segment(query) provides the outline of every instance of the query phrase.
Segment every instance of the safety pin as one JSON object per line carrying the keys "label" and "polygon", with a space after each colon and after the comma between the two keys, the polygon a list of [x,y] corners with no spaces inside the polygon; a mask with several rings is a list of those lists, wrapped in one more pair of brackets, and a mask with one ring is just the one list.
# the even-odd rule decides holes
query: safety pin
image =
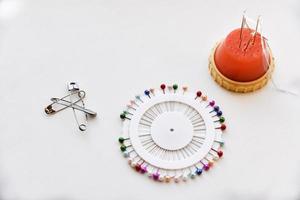
{"label": "safety pin", "polygon": [[[63,110],[69,107],[71,107],[75,105],[85,97],[85,92],[81,90],[81,91],[74,92],[65,96],[61,98],[52,98],[50,99],[53,103],[47,106],[45,109],[46,114],[54,114]],[[76,101],[72,103],[68,101],[64,100],[66,98],[72,95],[76,95],[77,93],[79,97],[81,98]],[[70,105],[64,105],[65,107],[64,107],[60,109],[56,109],[58,110],[53,109],[53,105],[57,104],[62,105],[63,105],[60,101],[65,101],[71,104],[69,104]],[[80,94],[83,93],[83,95]]]}
{"label": "safety pin", "polygon": [[[61,110],[66,108],[71,107],[74,109],[78,110],[90,115],[95,116],[97,115],[97,113],[89,109],[84,108],[76,104],[76,103],[80,101],[82,99],[79,99],[79,100],[72,103],[72,102],[62,99],[56,98],[51,98],[51,101],[54,103],[56,103],[60,105],[65,106],[65,107],[55,112],[61,111]],[[68,96],[70,96],[69,94]]]}
{"label": "safety pin", "polygon": [[[74,107],[72,106],[71,106],[72,108],[74,117],[79,129],[79,130],[84,131],[86,130],[87,123],[88,117],[87,113],[83,113],[85,114],[85,122],[80,124],[78,118]],[[82,108],[85,109],[85,105],[83,100],[84,99],[80,97],[80,94],[79,92],[78,95],[80,98],[79,99],[82,104]],[[69,97],[71,105],[73,105],[72,96],[74,95],[70,95]],[[68,90],[72,92],[71,93],[73,93],[73,91],[79,90],[79,88],[77,89],[78,88],[71,90],[70,89]]]}

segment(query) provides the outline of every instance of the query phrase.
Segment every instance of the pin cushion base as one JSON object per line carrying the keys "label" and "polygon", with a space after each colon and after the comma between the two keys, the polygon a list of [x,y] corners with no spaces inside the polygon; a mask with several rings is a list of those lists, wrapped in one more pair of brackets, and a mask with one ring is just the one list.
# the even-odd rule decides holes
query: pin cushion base
{"label": "pin cushion base", "polygon": [[275,66],[274,62],[274,58],[272,54],[271,50],[268,46],[269,50],[271,59],[270,60],[270,64],[265,74],[256,80],[247,82],[240,82],[232,80],[226,77],[220,72],[216,66],[214,58],[215,52],[217,48],[221,42],[218,42],[212,50],[209,59],[209,70],[211,75],[216,82],[221,86],[226,89],[230,91],[242,93],[252,92],[257,90],[265,86],[271,77],[273,71]]}

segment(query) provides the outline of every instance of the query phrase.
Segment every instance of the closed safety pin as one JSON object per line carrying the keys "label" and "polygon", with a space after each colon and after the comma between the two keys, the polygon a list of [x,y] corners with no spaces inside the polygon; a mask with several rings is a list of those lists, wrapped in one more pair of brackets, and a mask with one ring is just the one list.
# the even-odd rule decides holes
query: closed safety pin
{"label": "closed safety pin", "polygon": [[[68,84],[68,91],[71,93],[61,98],[51,98],[52,103],[45,108],[45,110],[46,114],[51,115],[49,114],[54,114],[63,110],[67,108],[72,108],[74,117],[80,131],[85,131],[87,126],[88,115],[94,117],[98,114],[90,109],[86,109],[85,106],[83,99],[84,99],[86,95],[85,91],[81,90],[79,90],[78,84],[74,82],[72,82]],[[85,122],[83,123],[79,123],[79,122],[76,111],[80,111],[84,113],[85,117]],[[54,106],[58,107],[57,109],[53,108]],[[74,98],[77,98],[74,102],[73,99]],[[81,106],[76,103],[81,103]],[[69,100],[66,99],[69,97]]]}

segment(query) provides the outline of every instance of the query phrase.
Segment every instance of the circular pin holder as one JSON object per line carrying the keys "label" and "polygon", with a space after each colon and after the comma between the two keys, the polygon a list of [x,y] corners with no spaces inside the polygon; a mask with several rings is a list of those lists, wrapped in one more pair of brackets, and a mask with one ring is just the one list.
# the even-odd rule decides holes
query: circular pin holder
{"label": "circular pin holder", "polygon": [[193,92],[188,92],[187,87],[179,88],[177,84],[170,86],[162,84],[158,90],[151,89],[145,90],[143,95],[137,95],[134,100],[131,100],[126,110],[121,113],[120,117],[123,121],[123,128],[121,137],[119,137],[120,149],[130,165],[138,172],[146,175],[156,181],[167,182],[174,180],[174,182],[184,181],[200,176],[202,172],[207,171],[213,166],[214,162],[223,156],[221,148],[224,144],[222,137],[222,132],[227,128],[224,123],[225,119],[220,108],[216,105],[214,100],[208,100],[207,96],[203,95],[201,91]]}

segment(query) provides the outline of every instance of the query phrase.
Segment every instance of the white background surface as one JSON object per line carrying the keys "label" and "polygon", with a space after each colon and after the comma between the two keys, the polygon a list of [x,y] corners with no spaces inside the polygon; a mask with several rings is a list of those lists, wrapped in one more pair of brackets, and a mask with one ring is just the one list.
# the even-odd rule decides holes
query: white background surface
{"label": "white background surface", "polygon": [[[208,56],[215,42],[240,25],[242,11],[247,8],[248,14],[254,18],[261,13],[264,21],[264,29],[276,59],[276,68],[273,79],[282,87],[300,92],[299,53],[300,37],[300,2],[296,0],[274,1],[251,0],[246,1],[152,0],[85,0],[0,0],[0,7],[0,200],[57,200],[170,199],[174,200],[185,199],[193,200],[200,199],[300,199],[300,163],[299,98],[276,91],[271,83],[258,92],[243,95],[231,93],[219,87],[208,74]],[[154,182],[132,170],[121,155],[117,141],[121,128],[119,115],[130,98],[147,88],[158,86],[163,82],[170,84],[175,83],[189,85],[191,89],[201,89],[216,100],[224,111],[228,127],[223,159],[212,170],[195,180],[180,184],[163,184]],[[46,116],[43,109],[49,102],[49,98],[63,96],[66,92],[65,82],[76,80],[87,93],[87,106],[99,113],[98,118],[90,122],[86,133],[82,134],[76,128],[71,109],[51,117]]]}

